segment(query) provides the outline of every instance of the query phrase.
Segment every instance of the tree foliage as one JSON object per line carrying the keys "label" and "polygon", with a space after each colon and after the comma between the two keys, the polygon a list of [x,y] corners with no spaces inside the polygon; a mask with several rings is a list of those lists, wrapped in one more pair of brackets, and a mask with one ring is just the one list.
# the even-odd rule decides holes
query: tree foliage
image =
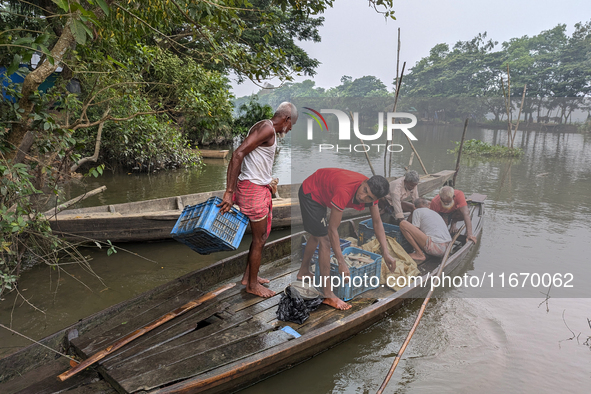
{"label": "tree foliage", "polygon": [[[422,58],[404,79],[404,88],[401,94],[407,97],[479,97],[488,102],[488,108],[484,113],[493,112],[497,121],[505,111],[502,100],[495,99],[502,96],[501,79],[506,83],[509,76],[511,81],[511,97],[519,101],[525,84],[527,87],[527,100],[523,111],[526,118],[533,121],[533,112],[539,116],[548,116],[554,109],[561,121],[566,122],[570,114],[577,108],[581,107],[581,98],[591,95],[591,22],[577,23],[572,36],[566,35],[566,25],[561,24],[532,37],[526,36],[515,38],[503,43],[498,50],[496,41],[487,39],[486,33],[480,34],[470,41],[459,41],[451,48],[446,44],[438,44],[431,49],[429,56]],[[454,112],[452,108],[447,108],[447,112]],[[472,108],[466,113],[475,113]],[[429,113],[435,112],[430,108]]]}

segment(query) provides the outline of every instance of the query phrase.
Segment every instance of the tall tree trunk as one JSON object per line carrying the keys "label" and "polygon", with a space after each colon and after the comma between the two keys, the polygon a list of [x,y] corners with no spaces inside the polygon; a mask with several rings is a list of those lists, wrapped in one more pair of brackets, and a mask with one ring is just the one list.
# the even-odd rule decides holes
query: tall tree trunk
{"label": "tall tree trunk", "polygon": [[21,114],[22,118],[20,122],[14,125],[7,136],[7,141],[9,145],[15,148],[7,154],[7,159],[12,160],[16,164],[24,161],[25,156],[28,152],[34,141],[36,135],[30,129],[31,121],[30,117],[35,104],[28,99],[38,88],[59,66],[65,54],[76,43],[75,38],[71,31],[70,27],[73,22],[74,18],[78,18],[80,12],[78,10],[68,19],[61,35],[51,51],[51,55],[54,60],[53,66],[46,58],[37,68],[27,75],[23,83],[22,92],[22,96],[18,104],[20,109],[24,110]]}

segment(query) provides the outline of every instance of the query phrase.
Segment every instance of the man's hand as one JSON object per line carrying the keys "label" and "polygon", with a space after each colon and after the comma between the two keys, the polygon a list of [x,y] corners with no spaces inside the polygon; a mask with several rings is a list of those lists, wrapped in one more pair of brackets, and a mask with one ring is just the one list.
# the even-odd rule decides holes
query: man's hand
{"label": "man's hand", "polygon": [[458,230],[456,224],[457,223],[453,223],[451,226],[449,231],[452,236],[455,235],[455,234]]}
{"label": "man's hand", "polygon": [[469,236],[467,236],[467,240],[470,241],[472,241],[475,245],[477,242],[477,238],[475,236],[471,235]]}
{"label": "man's hand", "polygon": [[220,213],[223,214],[227,212],[232,208],[233,204],[233,192],[227,191],[223,194],[222,202],[216,206],[221,208],[220,209]]}
{"label": "man's hand", "polygon": [[394,271],[396,267],[396,259],[391,256],[388,251],[384,251],[382,256],[384,261],[387,265],[391,272],[395,272]]}

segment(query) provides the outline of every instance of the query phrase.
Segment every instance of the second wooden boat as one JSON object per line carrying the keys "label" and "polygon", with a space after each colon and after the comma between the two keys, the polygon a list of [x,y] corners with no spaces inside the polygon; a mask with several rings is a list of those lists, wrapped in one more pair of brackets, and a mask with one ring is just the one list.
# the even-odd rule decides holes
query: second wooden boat
{"label": "second wooden boat", "polygon": [[[224,190],[126,203],[66,210],[51,218],[50,224],[54,234],[74,241],[89,240],[120,242],[129,242],[152,241],[171,238],[170,233],[185,205],[194,205],[205,201],[212,196],[223,197]],[[273,218],[272,229],[287,227],[301,223],[297,193],[300,184],[278,185],[278,194],[280,198],[273,199]],[[418,187],[419,195],[425,195],[443,186],[453,175],[454,171],[446,170],[437,173],[421,177]],[[361,213],[352,209],[346,209],[343,214],[344,219],[359,216]]]}

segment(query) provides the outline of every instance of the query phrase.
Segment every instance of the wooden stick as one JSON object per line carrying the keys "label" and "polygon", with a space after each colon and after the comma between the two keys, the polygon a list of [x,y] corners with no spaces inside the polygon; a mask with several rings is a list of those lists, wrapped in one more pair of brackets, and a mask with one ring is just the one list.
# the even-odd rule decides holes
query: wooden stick
{"label": "wooden stick", "polygon": [[[370,160],[367,150],[364,149],[365,156],[368,162],[371,171],[374,176],[376,175],[376,173]],[[351,116],[351,121],[354,121],[353,113],[350,110],[349,113],[350,118]],[[359,139],[362,145],[365,145],[363,140],[361,138]]]}
{"label": "wooden stick", "polygon": [[[376,394],[382,394],[391,378],[401,358],[413,335],[416,330],[425,310],[426,307],[434,291],[433,287],[427,295],[422,305],[418,315],[411,329],[399,351],[385,379]],[[440,277],[449,256],[454,243],[457,238],[465,227],[465,223],[461,229],[457,232],[448,246],[438,270],[436,277]],[[466,242],[472,242],[471,240]]]}
{"label": "wooden stick", "polygon": [[520,118],[522,111],[523,106],[526,92],[526,84],[524,84],[524,88],[523,92],[522,97],[520,108],[516,125],[514,130],[512,133],[510,148],[512,149],[514,144],[514,141],[518,127],[520,122]]}
{"label": "wooden stick", "polygon": [[93,190],[92,190],[72,199],[65,202],[45,212],[44,215],[48,217],[51,215],[55,215],[65,209],[66,209],[82,200],[100,193],[107,189],[106,185]]}
{"label": "wooden stick", "polygon": [[[404,62],[400,76],[399,80],[397,74],[397,85],[394,105],[393,108],[393,112],[396,112],[398,98],[399,96],[399,92],[401,85],[401,83],[404,73],[406,62]],[[387,166],[386,160],[388,151],[387,149],[388,145],[388,141],[387,139],[384,157],[384,175],[386,178],[386,169],[389,167],[388,172],[388,176],[392,175],[391,174],[391,163],[392,155],[390,152],[390,158],[389,165],[390,166]],[[395,119],[393,119],[393,122],[395,122]],[[393,142],[393,139],[392,141],[389,142]]]}
{"label": "wooden stick", "polygon": [[405,136],[411,147],[413,151],[417,157],[420,163],[422,168],[426,175],[430,175],[429,174],[426,168],[414,146],[412,142],[406,134],[405,135]]}
{"label": "wooden stick", "polygon": [[113,344],[103,350],[96,353],[78,365],[58,376],[59,381],[64,381],[98,361],[139,337],[148,332],[160,326],[178,316],[192,309],[213,298],[227,290],[235,286],[234,282],[220,287],[214,291],[210,292],[195,300],[191,301],[145,326],[122,338]]}
{"label": "wooden stick", "polygon": [[462,136],[461,141],[459,148],[455,172],[452,181],[452,186],[455,187],[455,183],[457,175],[459,171],[460,165],[460,160],[462,152],[464,142],[467,128],[468,124],[468,118],[466,118],[465,122]]}

